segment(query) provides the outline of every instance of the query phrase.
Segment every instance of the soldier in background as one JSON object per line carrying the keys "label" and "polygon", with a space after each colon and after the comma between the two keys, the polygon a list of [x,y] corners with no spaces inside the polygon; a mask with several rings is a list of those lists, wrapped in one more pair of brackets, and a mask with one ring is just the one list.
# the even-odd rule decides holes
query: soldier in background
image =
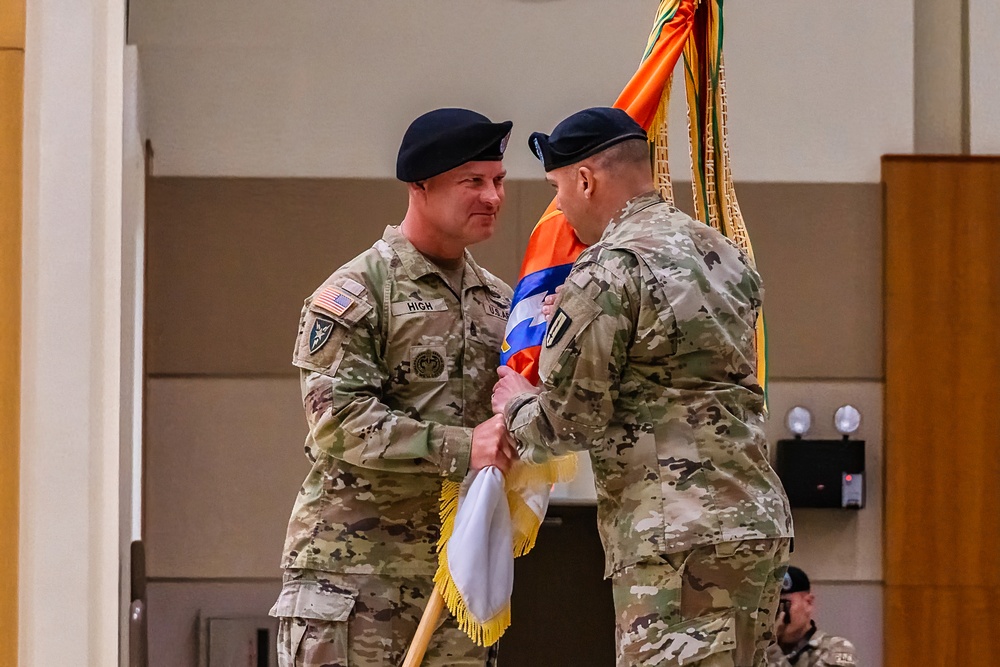
{"label": "soldier in background", "polygon": [[[438,109],[416,119],[405,133],[397,160],[397,177],[408,185],[409,203],[406,215],[399,227],[388,227],[375,245],[333,273],[305,302],[292,361],[299,370],[309,432],[304,446],[312,467],[296,499],[285,539],[283,589],[270,614],[279,618],[278,654],[280,667],[373,667],[400,663],[432,591],[440,526],[439,501],[443,479],[461,481],[469,471],[493,465],[505,471],[517,456],[500,417],[493,417],[489,403],[511,298],[511,288],[474,262],[466,247],[492,237],[504,196],[503,154],[512,123],[494,123],[478,113],[462,109]],[[434,635],[424,665],[481,665],[493,663],[487,649],[474,645],[449,617]]]}
{"label": "soldier in background", "polygon": [[769,464],[763,426],[764,395],[755,374],[754,332],[762,297],[760,278],[745,254],[718,232],[669,206],[654,190],[646,132],[623,111],[597,107],[569,116],[549,135],[534,133],[529,143],[557,191],[557,203],[582,242],[592,245],[576,259],[549,323],[540,358],[541,386],[535,387],[518,374],[503,368],[493,399],[494,411],[503,415],[524,460],[589,449],[597,486],[599,527],[606,554],[606,575],[613,579],[618,667],[642,665],[762,666],[773,634],[780,584],[787,562],[792,521],[783,488]]}
{"label": "soldier in background", "polygon": [[818,629],[813,618],[815,599],[807,575],[799,568],[790,565],[785,575],[782,586],[779,611],[776,629],[777,643],[768,649],[768,667],[852,667],[857,665],[855,649],[852,643],[841,637],[830,635]]}

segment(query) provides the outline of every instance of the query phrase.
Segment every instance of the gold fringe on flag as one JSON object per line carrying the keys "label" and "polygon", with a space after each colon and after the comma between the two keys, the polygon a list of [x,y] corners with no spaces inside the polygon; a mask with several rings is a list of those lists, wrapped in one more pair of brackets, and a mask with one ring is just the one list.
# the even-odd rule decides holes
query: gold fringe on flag
{"label": "gold fringe on flag", "polygon": [[[449,611],[456,619],[460,628],[476,643],[483,646],[489,646],[498,641],[511,622],[509,603],[492,618],[481,622],[471,614],[451,576],[448,564],[447,547],[453,534],[462,484],[447,480],[443,482],[439,510],[441,531],[438,543],[438,567],[434,581]],[[512,552],[515,558],[525,555],[534,547],[542,520],[523,498],[522,492],[531,487],[548,487],[554,484],[573,480],[577,471],[577,455],[554,457],[542,465],[517,461],[505,477],[505,490],[511,517],[513,537]]]}

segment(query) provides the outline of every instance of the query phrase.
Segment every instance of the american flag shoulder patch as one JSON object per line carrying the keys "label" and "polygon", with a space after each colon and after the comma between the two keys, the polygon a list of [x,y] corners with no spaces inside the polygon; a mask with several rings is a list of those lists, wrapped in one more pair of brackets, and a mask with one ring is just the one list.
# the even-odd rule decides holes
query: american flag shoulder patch
{"label": "american flag shoulder patch", "polygon": [[337,316],[342,315],[355,304],[354,298],[344,291],[334,286],[327,286],[317,293],[313,300],[313,305],[317,306],[327,311],[331,314]]}

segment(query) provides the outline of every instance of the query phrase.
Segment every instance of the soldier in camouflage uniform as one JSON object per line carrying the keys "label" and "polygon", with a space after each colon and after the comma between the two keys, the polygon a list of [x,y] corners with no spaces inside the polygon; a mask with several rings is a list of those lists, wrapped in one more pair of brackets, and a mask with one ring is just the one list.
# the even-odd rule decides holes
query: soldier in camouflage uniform
{"label": "soldier in camouflage uniform", "polygon": [[[437,542],[440,533],[439,498],[443,479],[462,480],[470,470],[494,465],[506,470],[517,455],[501,418],[491,415],[489,392],[494,383],[511,295],[510,287],[475,263],[465,247],[491,236],[503,197],[502,155],[511,123],[496,124],[470,110],[442,109],[421,116],[408,128],[399,153],[397,176],[409,185],[409,209],[400,227],[388,227],[379,242],[332,274],[305,302],[292,361],[299,370],[309,432],[304,447],[312,467],[298,494],[288,526],[282,565],[285,571],[283,588],[271,614],[279,619],[278,655],[280,667],[369,667],[400,664],[433,589]],[[474,645],[449,616],[435,632],[424,665],[485,665],[493,661],[487,649]]]}
{"label": "soldier in camouflage uniform", "polygon": [[781,599],[776,631],[777,643],[768,649],[767,660],[768,667],[855,667],[857,663],[854,645],[844,638],[831,635],[818,629],[813,618],[815,599],[808,576],[800,569],[790,565],[783,580],[781,591]]}
{"label": "soldier in camouflage uniform", "polygon": [[622,111],[597,107],[575,114],[560,124],[551,136],[535,133],[529,142],[557,190],[558,204],[583,243],[593,244],[576,259],[549,323],[540,358],[540,388],[503,369],[493,400],[494,410],[503,413],[524,460],[538,460],[552,453],[589,450],[597,485],[599,526],[614,594],[618,665],[762,666],[771,640],[779,585],[787,563],[791,527],[789,507],[782,486],[768,462],[768,447],[763,431],[763,393],[755,374],[754,331],[762,296],[759,276],[745,254],[718,232],[667,205],[653,189],[645,132]]}

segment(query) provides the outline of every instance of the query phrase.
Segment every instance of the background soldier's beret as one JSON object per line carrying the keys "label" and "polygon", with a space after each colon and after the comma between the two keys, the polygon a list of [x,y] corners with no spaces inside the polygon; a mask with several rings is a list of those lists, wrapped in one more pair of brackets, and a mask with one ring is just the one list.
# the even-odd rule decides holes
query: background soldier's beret
{"label": "background soldier's beret", "polygon": [[396,177],[403,182],[415,182],[427,179],[471,161],[498,161],[502,159],[513,122],[492,123],[486,116],[466,109],[454,108],[442,108],[423,114],[412,122],[404,134],[397,158]]}
{"label": "background soldier's beret", "polygon": [[781,590],[781,594],[785,594],[810,591],[810,582],[806,574],[800,569],[793,566],[789,566],[783,580]]}
{"label": "background soldier's beret", "polygon": [[606,107],[594,107],[575,113],[558,124],[550,135],[538,132],[533,133],[529,139],[529,147],[537,158],[542,161],[546,172],[576,163],[621,142],[632,139],[647,139],[647,133],[623,110]]}

